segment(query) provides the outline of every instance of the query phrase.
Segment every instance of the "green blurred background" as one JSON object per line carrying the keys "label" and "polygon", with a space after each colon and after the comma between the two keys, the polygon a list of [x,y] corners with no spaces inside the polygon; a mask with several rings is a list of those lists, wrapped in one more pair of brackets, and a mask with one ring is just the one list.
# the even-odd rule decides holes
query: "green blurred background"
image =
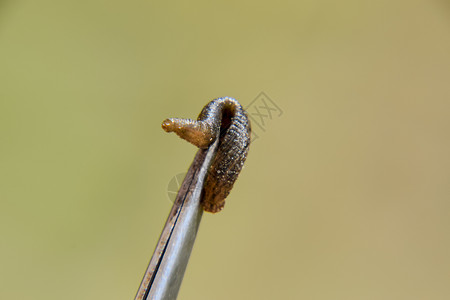
{"label": "green blurred background", "polygon": [[235,97],[246,107],[263,90],[284,112],[267,121],[251,148],[246,166],[220,215],[205,214],[178,299],[450,299],[450,6],[448,1],[239,1],[0,1],[0,299],[133,299],[171,206],[166,189],[172,177],[187,170],[197,149],[160,129],[160,122],[167,117],[195,117],[209,100],[223,96]]}

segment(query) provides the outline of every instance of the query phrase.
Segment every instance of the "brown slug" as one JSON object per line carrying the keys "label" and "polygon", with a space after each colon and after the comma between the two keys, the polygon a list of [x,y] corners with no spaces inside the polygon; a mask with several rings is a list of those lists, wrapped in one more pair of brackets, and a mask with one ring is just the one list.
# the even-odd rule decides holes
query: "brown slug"
{"label": "brown slug", "polygon": [[203,108],[196,121],[189,119],[170,118],[163,121],[162,128],[167,132],[174,132],[180,137],[188,141],[201,149],[205,149],[219,137],[219,143],[217,152],[209,169],[202,193],[201,202],[204,210],[212,213],[216,213],[222,210],[225,204],[225,199],[230,192],[242,168],[247,156],[250,142],[251,127],[247,114],[241,105],[235,99],[228,97],[223,97],[211,101]]}

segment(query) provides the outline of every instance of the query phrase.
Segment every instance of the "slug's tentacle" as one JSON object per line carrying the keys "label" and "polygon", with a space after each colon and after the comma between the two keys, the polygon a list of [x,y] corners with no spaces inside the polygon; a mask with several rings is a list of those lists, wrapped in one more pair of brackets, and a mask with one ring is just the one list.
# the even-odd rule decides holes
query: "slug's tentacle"
{"label": "slug's tentacle", "polygon": [[206,179],[202,196],[202,204],[205,211],[215,213],[222,210],[225,203],[225,199],[230,192],[242,168],[248,153],[251,132],[250,123],[247,114],[239,103],[233,98],[226,97],[216,99],[210,102],[204,107],[196,121],[188,119],[180,119],[176,118],[166,119],[162,124],[162,128],[167,132],[174,132],[182,138],[203,149],[207,147],[219,137],[219,143],[217,153],[211,165]]}

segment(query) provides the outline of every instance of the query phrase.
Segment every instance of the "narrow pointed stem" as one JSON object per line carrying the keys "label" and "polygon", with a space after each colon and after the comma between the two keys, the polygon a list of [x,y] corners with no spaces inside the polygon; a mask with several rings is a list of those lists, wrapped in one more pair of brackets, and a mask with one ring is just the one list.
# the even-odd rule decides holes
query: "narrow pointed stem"
{"label": "narrow pointed stem", "polygon": [[216,153],[218,144],[218,138],[208,149],[200,149],[197,153],[182,184],[162,232],[159,240],[144,276],[135,298],[135,300],[163,299],[176,299],[195,240],[203,212],[200,202],[200,198],[207,172]]}

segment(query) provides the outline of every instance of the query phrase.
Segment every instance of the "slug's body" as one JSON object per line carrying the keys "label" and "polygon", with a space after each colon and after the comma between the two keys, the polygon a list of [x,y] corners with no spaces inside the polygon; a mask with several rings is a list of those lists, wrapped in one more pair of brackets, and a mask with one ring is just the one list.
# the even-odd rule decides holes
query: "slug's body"
{"label": "slug's body", "polygon": [[188,119],[180,119],[176,118],[166,119],[162,124],[162,128],[168,132],[174,132],[182,138],[190,142],[201,149],[205,149],[219,137],[219,143],[217,153],[211,165],[206,179],[202,196],[202,204],[205,211],[215,213],[222,210],[225,203],[225,199],[230,192],[244,164],[249,149],[251,128],[249,120],[246,113],[240,104],[233,98],[226,97],[216,99],[210,102],[204,107],[196,121]]}

